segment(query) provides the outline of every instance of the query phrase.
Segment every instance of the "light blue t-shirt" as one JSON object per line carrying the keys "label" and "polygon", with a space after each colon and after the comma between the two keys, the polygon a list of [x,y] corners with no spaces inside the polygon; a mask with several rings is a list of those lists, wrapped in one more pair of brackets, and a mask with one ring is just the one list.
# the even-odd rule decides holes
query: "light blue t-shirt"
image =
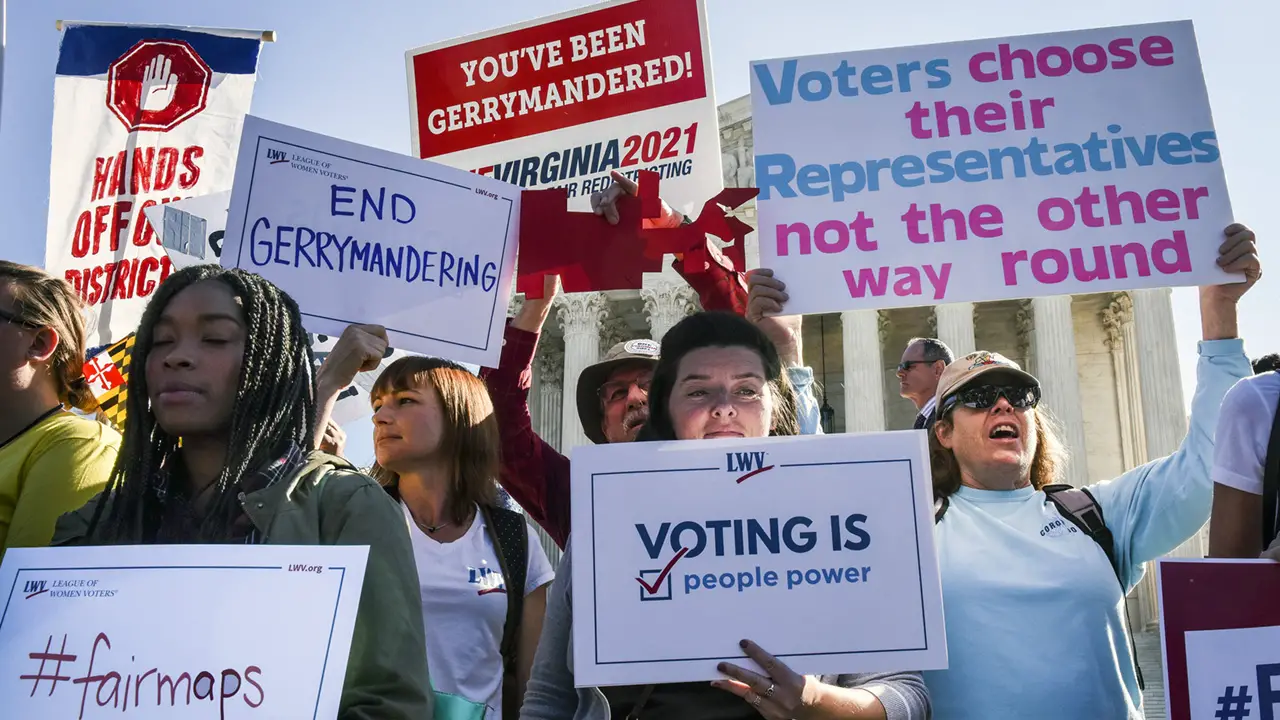
{"label": "light blue t-shirt", "polygon": [[[1039,490],[985,491],[964,487],[952,496],[944,519],[935,527],[941,572],[950,670],[924,673],[938,720],[1013,718],[1045,720],[1103,720],[1138,716],[1141,699],[1124,622],[1121,587],[1102,549],[1058,513]],[[1091,487],[1113,536],[1126,592],[1142,578],[1145,563],[1166,554],[1196,533],[1208,519],[1212,495],[1213,435],[1221,402],[1229,387],[1252,371],[1240,340],[1201,342],[1189,433],[1177,452]]]}

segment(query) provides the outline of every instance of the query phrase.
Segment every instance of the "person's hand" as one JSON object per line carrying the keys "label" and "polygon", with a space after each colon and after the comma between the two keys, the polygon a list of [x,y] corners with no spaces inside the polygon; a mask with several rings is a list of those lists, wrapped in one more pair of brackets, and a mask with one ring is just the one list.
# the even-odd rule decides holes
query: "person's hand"
{"label": "person's hand", "polygon": [[1217,264],[1227,272],[1244,274],[1244,281],[1202,288],[1202,294],[1208,293],[1214,299],[1236,303],[1262,276],[1261,263],[1257,252],[1255,232],[1243,224],[1235,223],[1227,227],[1224,231],[1225,239],[1218,249],[1219,255]]}
{"label": "person's hand", "polygon": [[[615,169],[611,174],[612,184],[603,191],[594,193],[590,197],[592,212],[598,216],[602,216],[612,225],[617,225],[620,219],[617,207],[618,200],[624,195],[637,196],[639,188],[637,183],[627,178]],[[669,228],[678,227],[684,220],[683,215],[671,208],[665,201],[661,201],[661,217],[644,219],[643,224],[645,228]]]}
{"label": "person's hand", "polygon": [[522,306],[512,320],[511,326],[517,329],[534,333],[540,333],[549,313],[552,304],[559,290],[559,275],[544,275],[543,297],[535,299],[526,297]]}
{"label": "person's hand", "polygon": [[761,716],[774,720],[803,719],[816,704],[821,690],[819,681],[815,678],[800,675],[750,640],[743,640],[740,644],[748,656],[764,670],[765,676],[731,663],[721,662],[717,669],[731,679],[712,681],[712,686],[734,694],[753,706]]}
{"label": "person's hand", "polygon": [[385,328],[378,325],[364,325],[352,324],[345,329],[333,348],[325,359],[318,373],[317,384],[322,387],[322,396],[327,392],[335,393],[351,384],[359,372],[376,370],[387,352],[388,338]]}
{"label": "person's hand", "polygon": [[764,332],[777,347],[780,356],[787,365],[802,365],[802,315],[781,315],[785,302],[790,298],[785,289],[785,283],[775,277],[772,270],[764,268],[748,271],[748,303],[746,317]]}
{"label": "person's hand", "polygon": [[318,446],[320,450],[326,453],[340,457],[344,455],[346,441],[347,437],[345,431],[336,423],[332,419],[328,419],[326,424],[323,436]]}

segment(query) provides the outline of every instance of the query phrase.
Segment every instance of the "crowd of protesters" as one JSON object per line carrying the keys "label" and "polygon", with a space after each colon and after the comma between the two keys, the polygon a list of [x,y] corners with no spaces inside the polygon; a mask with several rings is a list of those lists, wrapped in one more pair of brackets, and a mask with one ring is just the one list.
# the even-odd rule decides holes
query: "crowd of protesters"
{"label": "crowd of protesters", "polygon": [[[341,718],[886,718],[1122,718],[1137,713],[1142,697],[1123,601],[1150,563],[1194,535],[1213,514],[1210,554],[1225,557],[1277,556],[1280,377],[1272,355],[1251,366],[1236,331],[1237,303],[1261,275],[1254,234],[1240,224],[1222,234],[1219,264],[1243,281],[1199,289],[1202,334],[1188,434],[1176,452],[1084,489],[1063,486],[1066,458],[1058,427],[1036,377],[994,351],[957,356],[936,338],[912,339],[897,370],[903,396],[917,407],[916,429],[928,432],[949,659],[948,670],[803,677],[751,640],[751,627],[742,627],[742,663],[723,663],[716,682],[599,688],[576,687],[573,670],[571,552],[554,571],[525,516],[567,550],[570,528],[569,460],[533,432],[528,405],[531,363],[557,284],[550,278],[543,299],[527,301],[506,328],[500,365],[475,375],[450,361],[408,356],[385,368],[371,391],[375,463],[361,470],[339,456],[342,437],[330,418],[338,394],[358,372],[376,368],[388,349],[385,329],[367,324],[348,327],[317,374],[299,306],[289,296],[255,274],[207,265],[176,271],[158,288],[136,330],[122,435],[93,419],[94,401],[82,371],[87,345],[81,305],[69,284],[33,268],[0,261],[0,546],[10,547],[179,543],[356,544],[370,547],[341,705]],[[787,287],[766,269],[744,275],[722,264],[712,272],[686,273],[704,306],[661,337],[621,343],[581,374],[572,390],[584,432],[595,444],[821,433],[812,372],[802,361],[799,317],[786,315]],[[617,222],[616,202],[636,188],[621,178],[591,201],[602,222]],[[1040,528],[1055,517],[1080,525],[1081,532],[1047,541]],[[505,507],[500,488],[521,506],[524,516]],[[664,204],[663,225],[683,220]],[[841,623],[837,613],[813,622]]]}

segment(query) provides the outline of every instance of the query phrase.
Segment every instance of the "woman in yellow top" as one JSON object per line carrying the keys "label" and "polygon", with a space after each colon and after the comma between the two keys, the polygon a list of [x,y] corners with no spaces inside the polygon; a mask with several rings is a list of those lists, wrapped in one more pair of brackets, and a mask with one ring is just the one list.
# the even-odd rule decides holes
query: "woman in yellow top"
{"label": "woman in yellow top", "polygon": [[114,464],[120,443],[120,435],[106,425],[76,416],[67,407],[91,411],[97,406],[83,374],[86,338],[81,302],[68,282],[31,267],[0,260],[0,419],[0,558],[9,547],[36,547],[49,545],[58,516],[79,508],[104,488]]}

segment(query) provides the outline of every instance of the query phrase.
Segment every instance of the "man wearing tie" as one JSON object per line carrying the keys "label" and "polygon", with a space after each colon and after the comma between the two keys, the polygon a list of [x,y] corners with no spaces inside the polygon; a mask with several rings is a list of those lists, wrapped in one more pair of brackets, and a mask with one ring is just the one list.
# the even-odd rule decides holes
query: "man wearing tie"
{"label": "man wearing tie", "polygon": [[908,342],[895,373],[899,379],[901,396],[912,401],[918,410],[912,429],[927,429],[933,425],[935,414],[935,395],[939,379],[946,366],[953,361],[953,353],[942,341],[932,338],[913,338]]}

